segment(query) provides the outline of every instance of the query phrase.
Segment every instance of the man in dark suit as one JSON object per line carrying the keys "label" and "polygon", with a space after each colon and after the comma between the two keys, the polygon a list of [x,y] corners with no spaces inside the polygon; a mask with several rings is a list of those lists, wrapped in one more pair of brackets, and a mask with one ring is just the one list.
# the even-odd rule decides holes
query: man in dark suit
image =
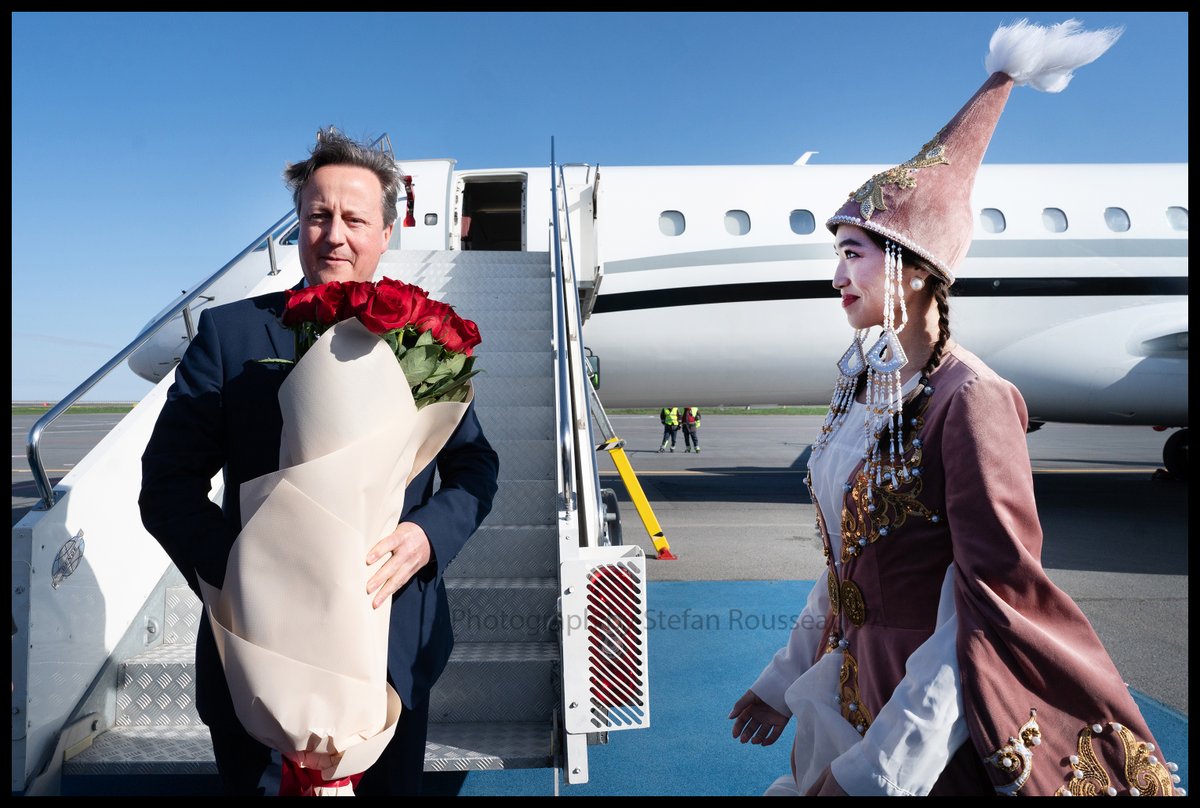
{"label": "man in dark suit", "polygon": [[[256,361],[267,357],[296,358],[293,334],[279,323],[286,297],[282,291],[207,309],[201,315],[196,336],[184,355],[143,458],[142,520],[199,596],[198,577],[220,589],[231,546],[241,530],[240,484],[278,469],[282,421],[277,394],[290,366]],[[376,764],[365,773],[355,792],[362,795],[420,794],[430,690],[448,660],[453,643],[443,572],[490,510],[497,487],[498,457],[484,436],[472,403],[443,450],[408,486],[401,523],[371,549],[364,563],[392,554],[367,583],[374,608],[392,599],[387,674],[404,705],[395,735]],[[391,156],[356,143],[333,129],[321,132],[309,159],[289,166],[284,175],[293,194],[300,223],[299,253],[306,284],[372,280],[396,219],[400,174]],[[269,790],[271,751],[248,734],[236,716],[209,622],[200,620],[196,654],[197,710],[210,730],[218,770],[228,794],[254,794]],[[212,478],[224,470],[224,504],[218,508],[209,498]],[[434,491],[434,466],[442,482]]]}

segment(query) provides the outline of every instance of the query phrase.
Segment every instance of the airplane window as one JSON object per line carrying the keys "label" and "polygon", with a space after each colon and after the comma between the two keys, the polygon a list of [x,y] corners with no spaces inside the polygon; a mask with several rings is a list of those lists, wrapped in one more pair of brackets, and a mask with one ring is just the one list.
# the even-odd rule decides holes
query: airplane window
{"label": "airplane window", "polygon": [[1066,232],[1068,225],[1066,214],[1060,209],[1056,208],[1045,208],[1042,213],[1042,217],[1043,223],[1048,231],[1057,233]]}
{"label": "airplane window", "polygon": [[812,211],[798,209],[791,212],[790,217],[790,227],[793,232],[800,235],[805,235],[813,233],[815,229],[815,219]]}
{"label": "airplane window", "polygon": [[436,225],[438,221],[438,217],[437,213],[426,213],[424,219],[425,225],[430,226]]}
{"label": "airplane window", "polygon": [[1166,211],[1168,222],[1173,229],[1179,231],[1188,231],[1188,209],[1183,207],[1175,206],[1170,206]]}
{"label": "airplane window", "polygon": [[677,236],[682,234],[687,226],[682,212],[671,210],[660,212],[659,225],[660,232],[667,236]]}
{"label": "airplane window", "polygon": [[286,246],[294,246],[298,244],[299,238],[299,226],[298,224],[279,240],[279,244]]}
{"label": "airplane window", "polygon": [[1109,229],[1114,232],[1127,232],[1130,228],[1130,219],[1128,214],[1125,210],[1115,207],[1107,207],[1104,212],[1105,221]]}
{"label": "airplane window", "polygon": [[[297,224],[289,231],[284,235],[280,235],[284,232],[282,229],[273,234],[273,238],[275,238],[278,244],[285,246],[295,246],[298,242],[299,225]],[[268,248],[265,240],[254,249],[255,252],[264,251]]]}
{"label": "airplane window", "polygon": [[1003,233],[1006,229],[1006,220],[1003,214],[1000,210],[992,208],[983,208],[980,212],[980,223],[983,231],[989,233]]}
{"label": "airplane window", "polygon": [[750,230],[750,217],[745,211],[737,210],[731,210],[726,212],[725,217],[725,228],[728,233],[732,235],[739,236],[747,234]]}

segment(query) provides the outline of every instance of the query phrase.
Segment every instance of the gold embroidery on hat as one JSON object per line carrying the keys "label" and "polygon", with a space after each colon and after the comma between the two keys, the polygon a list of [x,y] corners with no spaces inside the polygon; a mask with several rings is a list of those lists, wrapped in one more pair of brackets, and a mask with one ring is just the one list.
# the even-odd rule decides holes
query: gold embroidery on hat
{"label": "gold embroidery on hat", "polygon": [[[1124,785],[1141,796],[1173,795],[1174,786],[1168,769],[1152,755],[1153,747],[1137,739],[1129,729],[1118,723],[1109,723],[1124,748]],[[1097,724],[1092,727],[1084,727],[1079,733],[1077,755],[1071,757],[1072,773],[1069,783],[1058,790],[1057,795],[1087,796],[1111,794],[1116,792],[1105,769],[1095,754],[1091,739],[1096,733]]]}
{"label": "gold embroidery on hat", "polygon": [[851,623],[857,627],[862,626],[865,621],[865,601],[860,588],[850,580],[842,581],[840,595],[841,605]]}
{"label": "gold embroidery on hat", "polygon": [[999,795],[1015,796],[1027,781],[1031,773],[1033,759],[1032,750],[1040,743],[1041,733],[1036,720],[1036,710],[1030,709],[1030,719],[1020,727],[1016,736],[1010,737],[1008,743],[984,759],[984,762],[990,764],[1008,778],[1008,782],[993,787]]}
{"label": "gold embroidery on hat", "polygon": [[839,696],[842,716],[861,734],[866,732],[873,720],[872,715],[861,702],[858,686],[857,660],[847,650],[843,650],[843,660],[840,673],[839,688]]}
{"label": "gold embroidery on hat", "polygon": [[912,188],[916,186],[915,174],[920,168],[950,163],[944,156],[944,147],[939,143],[943,131],[939,131],[930,141],[925,144],[917,155],[901,164],[871,177],[858,189],[849,196],[860,203],[860,212],[863,219],[869,221],[875,210],[888,210],[884,197],[884,185],[895,185],[901,188]]}

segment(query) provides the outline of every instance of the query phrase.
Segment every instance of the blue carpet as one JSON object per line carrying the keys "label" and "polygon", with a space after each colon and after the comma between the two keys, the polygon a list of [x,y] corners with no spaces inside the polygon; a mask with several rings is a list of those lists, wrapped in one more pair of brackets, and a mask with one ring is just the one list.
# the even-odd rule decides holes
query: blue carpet
{"label": "blue carpet", "polygon": [[[570,796],[760,796],[775,778],[789,770],[790,730],[770,748],[739,743],[732,738],[728,710],[754,681],[774,653],[786,642],[792,622],[807,596],[813,582],[763,581],[650,582],[649,586],[650,728],[609,733],[609,744],[588,747],[589,783],[558,787],[558,794]],[[548,769],[468,773],[458,793],[464,796],[531,796],[555,794],[556,773]],[[1180,785],[1187,788],[1187,717],[1137,692],[1133,693],[1154,734],[1179,766]]]}

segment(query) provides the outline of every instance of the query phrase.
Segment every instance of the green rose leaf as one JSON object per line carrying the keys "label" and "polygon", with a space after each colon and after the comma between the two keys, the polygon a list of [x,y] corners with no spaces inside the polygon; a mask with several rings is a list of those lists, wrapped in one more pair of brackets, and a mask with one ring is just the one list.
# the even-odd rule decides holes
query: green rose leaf
{"label": "green rose leaf", "polygon": [[436,344],[421,345],[418,339],[418,345],[408,349],[399,360],[409,385],[415,388],[424,383],[437,368],[441,347]]}

